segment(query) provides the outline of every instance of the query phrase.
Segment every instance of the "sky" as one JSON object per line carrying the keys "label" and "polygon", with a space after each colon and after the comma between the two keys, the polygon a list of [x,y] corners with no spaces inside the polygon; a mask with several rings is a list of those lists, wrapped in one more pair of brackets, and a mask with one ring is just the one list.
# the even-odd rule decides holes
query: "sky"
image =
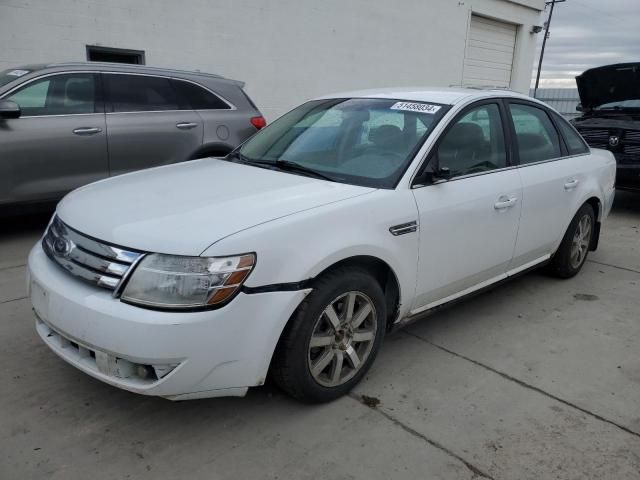
{"label": "sky", "polygon": [[[576,87],[575,77],[587,69],[598,66],[626,62],[640,62],[640,0],[568,0],[556,4],[551,25],[550,36],[547,42],[540,83],[540,88]],[[532,86],[535,81],[543,33],[539,37],[538,46],[534,68]],[[547,21],[549,8],[548,6],[541,23]]]}

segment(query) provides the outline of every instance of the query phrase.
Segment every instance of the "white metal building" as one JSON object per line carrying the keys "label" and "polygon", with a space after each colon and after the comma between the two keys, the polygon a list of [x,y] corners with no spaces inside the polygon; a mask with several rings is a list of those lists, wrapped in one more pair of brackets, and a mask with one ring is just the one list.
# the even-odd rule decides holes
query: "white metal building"
{"label": "white metal building", "polygon": [[537,36],[531,29],[540,23],[545,0],[273,0],[36,0],[0,0],[0,70],[25,64],[117,57],[151,65],[207,71],[247,82],[247,90],[269,120],[308,98],[335,91],[384,86],[481,84],[507,87],[524,92],[528,92]]}
{"label": "white metal building", "polygon": [[[582,114],[575,110],[580,102],[579,92],[577,88],[539,88],[537,92],[536,98],[548,104],[568,119],[574,118]],[[531,89],[530,96],[534,95],[534,89]]]}

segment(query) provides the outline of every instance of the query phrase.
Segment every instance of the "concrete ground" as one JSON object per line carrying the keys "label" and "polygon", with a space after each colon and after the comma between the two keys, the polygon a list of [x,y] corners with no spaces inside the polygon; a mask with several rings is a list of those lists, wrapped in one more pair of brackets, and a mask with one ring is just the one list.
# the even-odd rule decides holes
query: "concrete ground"
{"label": "concrete ground", "polygon": [[579,276],[564,282],[533,272],[493,291],[434,315],[388,337],[382,352],[365,381],[349,396],[325,406],[300,405],[270,386],[250,391],[248,397],[175,403],[131,394],[100,383],[59,360],[38,339],[24,284],[24,264],[29,247],[36,241],[47,219],[33,218],[6,226],[0,237],[0,479],[323,479],[616,479],[640,479],[640,195],[619,193],[613,213],[604,228],[599,251],[592,255]]}

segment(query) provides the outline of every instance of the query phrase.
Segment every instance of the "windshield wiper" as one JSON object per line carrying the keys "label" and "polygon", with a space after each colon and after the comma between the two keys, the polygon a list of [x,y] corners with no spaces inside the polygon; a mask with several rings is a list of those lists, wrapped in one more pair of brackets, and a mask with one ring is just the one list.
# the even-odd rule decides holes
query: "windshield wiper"
{"label": "windshield wiper", "polygon": [[239,150],[235,150],[231,152],[224,158],[226,159],[230,159],[234,158],[244,163],[250,163],[252,159],[250,159],[242,154],[241,154]]}
{"label": "windshield wiper", "polygon": [[317,178],[334,182],[338,181],[336,179],[312,169],[298,163],[290,161],[283,159],[279,159],[274,162],[263,162],[268,163],[284,171],[296,172]]}
{"label": "windshield wiper", "polygon": [[262,168],[267,168],[271,169],[275,168],[284,171],[297,172],[309,176],[334,182],[338,181],[331,177],[321,173],[297,163],[282,159],[274,160],[276,161],[255,159],[249,158],[244,155],[237,150],[228,154],[226,158],[234,158],[244,163]]}

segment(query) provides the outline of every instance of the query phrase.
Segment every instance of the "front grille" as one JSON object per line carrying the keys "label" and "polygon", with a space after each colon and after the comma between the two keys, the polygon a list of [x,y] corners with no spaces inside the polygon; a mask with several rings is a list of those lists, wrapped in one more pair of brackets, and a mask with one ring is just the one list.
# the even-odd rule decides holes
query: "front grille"
{"label": "front grille", "polygon": [[43,249],[49,258],[71,274],[85,281],[110,290],[115,290],[126,276],[131,266],[144,254],[141,252],[128,250],[93,239],[67,226],[56,216],[50,224],[42,241]]}
{"label": "front grille", "polygon": [[[619,164],[640,164],[640,131],[619,129],[614,128],[610,129],[604,129],[586,128],[582,127],[577,129],[590,146],[594,148],[598,148],[607,149],[613,152]],[[617,137],[617,143],[611,143],[612,137]]]}
{"label": "front grille", "polygon": [[624,148],[624,152],[627,154],[632,155],[640,155],[640,145],[630,145],[626,144]]}
{"label": "front grille", "polygon": [[588,144],[592,147],[597,148],[607,148],[609,141],[609,131],[605,129],[579,129],[580,133]]}
{"label": "front grille", "polygon": [[633,143],[640,144],[640,131],[627,131],[625,134],[625,140],[630,143]]}

